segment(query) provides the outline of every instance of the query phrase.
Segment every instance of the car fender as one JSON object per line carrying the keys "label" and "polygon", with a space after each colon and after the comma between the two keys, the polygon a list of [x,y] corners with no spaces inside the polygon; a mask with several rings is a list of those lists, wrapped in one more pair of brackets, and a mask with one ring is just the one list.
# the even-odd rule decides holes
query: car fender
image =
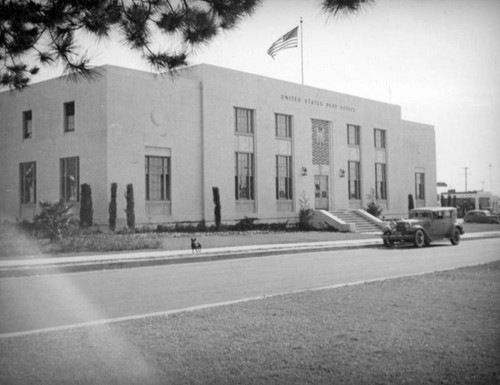
{"label": "car fender", "polygon": [[409,233],[414,234],[415,234],[417,230],[422,230],[427,241],[432,241],[432,239],[428,233],[423,226],[419,225],[415,225],[410,229]]}

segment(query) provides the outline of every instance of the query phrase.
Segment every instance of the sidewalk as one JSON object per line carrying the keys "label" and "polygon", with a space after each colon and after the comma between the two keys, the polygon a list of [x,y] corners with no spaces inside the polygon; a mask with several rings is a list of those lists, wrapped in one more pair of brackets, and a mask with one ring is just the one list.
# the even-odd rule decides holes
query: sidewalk
{"label": "sidewalk", "polygon": [[[37,275],[68,272],[78,272],[96,270],[105,270],[138,267],[159,265],[202,262],[228,259],[243,258],[281,254],[362,248],[382,247],[381,235],[373,235],[372,238],[364,239],[292,243],[252,245],[212,248],[205,249],[200,253],[193,254],[191,250],[157,251],[137,251],[65,256],[38,258],[25,258],[0,261],[0,278]],[[461,237],[464,241],[482,238],[500,237],[500,231],[466,233]]]}

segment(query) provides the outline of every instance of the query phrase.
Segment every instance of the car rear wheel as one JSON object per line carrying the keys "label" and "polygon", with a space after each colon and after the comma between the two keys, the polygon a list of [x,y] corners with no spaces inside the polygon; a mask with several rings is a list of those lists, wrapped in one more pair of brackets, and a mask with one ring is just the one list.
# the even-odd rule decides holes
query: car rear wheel
{"label": "car rear wheel", "polygon": [[416,231],[414,235],[414,243],[415,247],[420,248],[424,246],[425,244],[425,235],[423,231],[419,229],[419,230]]}
{"label": "car rear wheel", "polygon": [[461,233],[460,235],[460,230],[457,228],[456,227],[453,231],[452,236],[450,239],[452,245],[457,245],[460,243]]}

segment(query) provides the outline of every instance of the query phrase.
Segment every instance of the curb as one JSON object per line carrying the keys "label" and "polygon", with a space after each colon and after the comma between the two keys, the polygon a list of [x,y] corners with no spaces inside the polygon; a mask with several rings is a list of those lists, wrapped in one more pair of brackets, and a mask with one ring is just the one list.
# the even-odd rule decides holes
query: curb
{"label": "curb", "polygon": [[[265,245],[244,248],[211,249],[201,254],[192,254],[187,251],[136,253],[122,253],[111,255],[99,255],[102,259],[79,260],[75,258],[71,261],[54,258],[44,259],[42,263],[28,264],[33,261],[25,261],[16,265],[15,261],[9,266],[0,266],[0,278],[10,278],[54,274],[112,270],[143,267],[208,262],[236,259],[262,257],[283,254],[293,254],[309,252],[316,252],[368,248],[384,248],[380,238],[352,241],[339,241],[312,243]],[[500,237],[500,232],[490,233],[470,233],[467,237],[463,237],[461,241],[467,241],[481,239],[496,238]]]}

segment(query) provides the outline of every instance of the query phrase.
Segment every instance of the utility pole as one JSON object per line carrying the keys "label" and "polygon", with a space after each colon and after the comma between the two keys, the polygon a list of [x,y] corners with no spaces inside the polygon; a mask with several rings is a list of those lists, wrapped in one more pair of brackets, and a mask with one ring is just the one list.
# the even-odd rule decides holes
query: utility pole
{"label": "utility pole", "polygon": [[493,165],[489,164],[490,176],[490,193],[494,194],[493,193],[492,188],[492,166]]}
{"label": "utility pole", "polygon": [[467,189],[467,172],[469,168],[470,167],[463,167],[463,168],[465,171],[465,192],[469,191]]}

